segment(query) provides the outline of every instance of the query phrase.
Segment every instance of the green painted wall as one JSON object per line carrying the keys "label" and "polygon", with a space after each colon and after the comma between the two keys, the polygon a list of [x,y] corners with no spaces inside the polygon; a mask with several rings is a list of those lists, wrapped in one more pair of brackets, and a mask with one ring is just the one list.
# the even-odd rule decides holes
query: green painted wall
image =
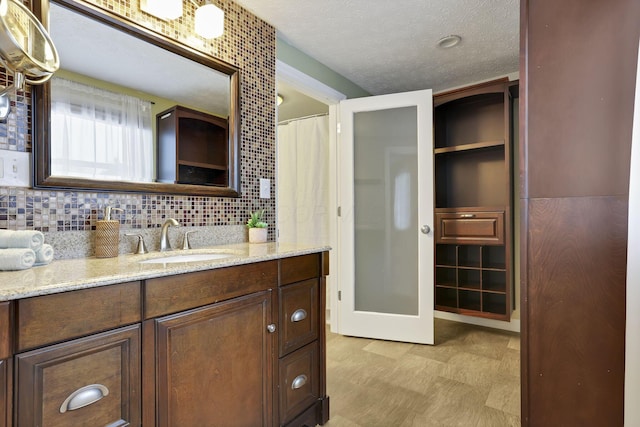
{"label": "green painted wall", "polygon": [[370,96],[371,94],[344,77],[308,55],[294,47],[290,45],[279,37],[276,38],[276,55],[277,59],[319,81],[351,98]]}

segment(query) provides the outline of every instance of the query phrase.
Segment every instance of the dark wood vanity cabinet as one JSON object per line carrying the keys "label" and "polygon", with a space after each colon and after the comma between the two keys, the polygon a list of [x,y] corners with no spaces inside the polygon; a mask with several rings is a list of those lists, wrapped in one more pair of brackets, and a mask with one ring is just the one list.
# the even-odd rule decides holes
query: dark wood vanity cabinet
{"label": "dark wood vanity cabinet", "polygon": [[314,426],[328,421],[329,409],[325,378],[325,276],[328,272],[328,253],[315,253],[307,255],[163,277],[23,299],[10,303],[0,303],[0,427],[67,426],[248,426]]}
{"label": "dark wood vanity cabinet", "polygon": [[228,120],[181,106],[175,106],[170,109],[158,114],[156,119],[158,156],[157,165],[158,181],[168,183],[219,186],[225,187],[229,185],[229,173]]}
{"label": "dark wood vanity cabinet", "polygon": [[515,84],[504,79],[440,94],[434,97],[435,217],[435,309],[444,311],[508,321],[513,310],[512,227],[513,186],[511,177],[512,171],[513,102],[512,95],[517,92]]}
{"label": "dark wood vanity cabinet", "polygon": [[326,395],[325,336],[325,324],[326,288],[325,277],[328,273],[328,253],[322,256],[310,255],[282,259],[279,292],[279,323],[280,329],[279,342],[278,383],[278,425],[295,427],[312,426],[325,423],[329,418],[329,399]]}

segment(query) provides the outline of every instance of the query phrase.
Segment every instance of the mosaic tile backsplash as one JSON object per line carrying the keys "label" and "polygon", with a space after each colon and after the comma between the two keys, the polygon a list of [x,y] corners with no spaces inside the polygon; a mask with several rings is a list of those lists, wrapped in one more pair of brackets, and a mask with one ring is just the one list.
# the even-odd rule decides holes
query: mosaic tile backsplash
{"label": "mosaic tile backsplash", "polygon": [[[125,209],[124,214],[113,216],[121,221],[121,229],[137,229],[158,228],[167,217],[175,218],[184,226],[200,227],[221,226],[238,226],[244,224],[250,211],[264,208],[270,239],[274,239],[275,199],[259,199],[259,178],[269,178],[272,184],[271,194],[275,194],[275,29],[230,0],[213,0],[225,13],[225,32],[222,37],[207,41],[195,36],[192,31],[195,7],[190,1],[184,1],[184,15],[175,21],[165,22],[139,11],[139,1],[105,0],[90,0],[96,5],[234,65],[241,70],[241,198],[182,196],[81,191],[56,191],[0,186],[0,229],[32,229],[48,232],[90,232],[95,229],[95,221],[102,218],[105,205]],[[6,122],[0,124],[0,149],[23,151],[31,151],[31,96],[29,86],[12,101],[12,110]],[[0,68],[0,84],[10,83],[13,77]],[[238,231],[242,227],[231,227]]]}

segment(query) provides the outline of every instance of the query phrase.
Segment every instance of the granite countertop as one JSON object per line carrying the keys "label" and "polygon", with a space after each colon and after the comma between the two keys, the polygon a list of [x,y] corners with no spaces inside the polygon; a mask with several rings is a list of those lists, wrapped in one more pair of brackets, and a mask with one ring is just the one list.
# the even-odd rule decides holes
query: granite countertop
{"label": "granite countertop", "polygon": [[[219,268],[326,251],[330,247],[295,244],[272,243],[259,244],[242,243],[187,250],[176,250],[169,252],[154,252],[142,255],[132,254],[123,255],[113,258],[88,258],[57,260],[46,266],[37,266],[26,270],[16,271],[0,272],[0,301],[4,301],[68,291],[178,274]],[[140,263],[140,261],[182,254],[203,254],[205,253],[221,253],[230,254],[227,258],[203,261],[167,263]]]}

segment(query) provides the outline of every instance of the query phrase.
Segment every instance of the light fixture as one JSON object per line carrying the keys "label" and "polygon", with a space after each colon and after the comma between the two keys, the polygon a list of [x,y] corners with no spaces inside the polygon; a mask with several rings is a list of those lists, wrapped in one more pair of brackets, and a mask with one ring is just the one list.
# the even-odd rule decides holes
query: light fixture
{"label": "light fixture", "polygon": [[183,5],[182,0],[140,0],[140,9],[145,12],[165,21],[174,20],[183,15]]}
{"label": "light fixture", "polygon": [[279,94],[277,94],[277,104],[278,106],[282,104],[284,100],[284,98]]}
{"label": "light fixture", "polygon": [[461,42],[461,37],[458,35],[448,35],[438,40],[437,45],[439,48],[446,49],[451,48],[457,45]]}
{"label": "light fixture", "polygon": [[208,39],[219,37],[224,33],[224,12],[219,8],[212,4],[210,0],[205,0],[204,3],[197,8],[195,14],[195,32],[202,37]]}
{"label": "light fixture", "polygon": [[4,120],[8,116],[10,103],[8,98],[9,92],[24,89],[25,82],[32,85],[41,84],[50,79],[54,72],[58,70],[60,64],[57,51],[47,31],[29,9],[19,0],[0,1],[0,65],[14,74],[13,84],[7,87],[0,87],[0,120]]}

